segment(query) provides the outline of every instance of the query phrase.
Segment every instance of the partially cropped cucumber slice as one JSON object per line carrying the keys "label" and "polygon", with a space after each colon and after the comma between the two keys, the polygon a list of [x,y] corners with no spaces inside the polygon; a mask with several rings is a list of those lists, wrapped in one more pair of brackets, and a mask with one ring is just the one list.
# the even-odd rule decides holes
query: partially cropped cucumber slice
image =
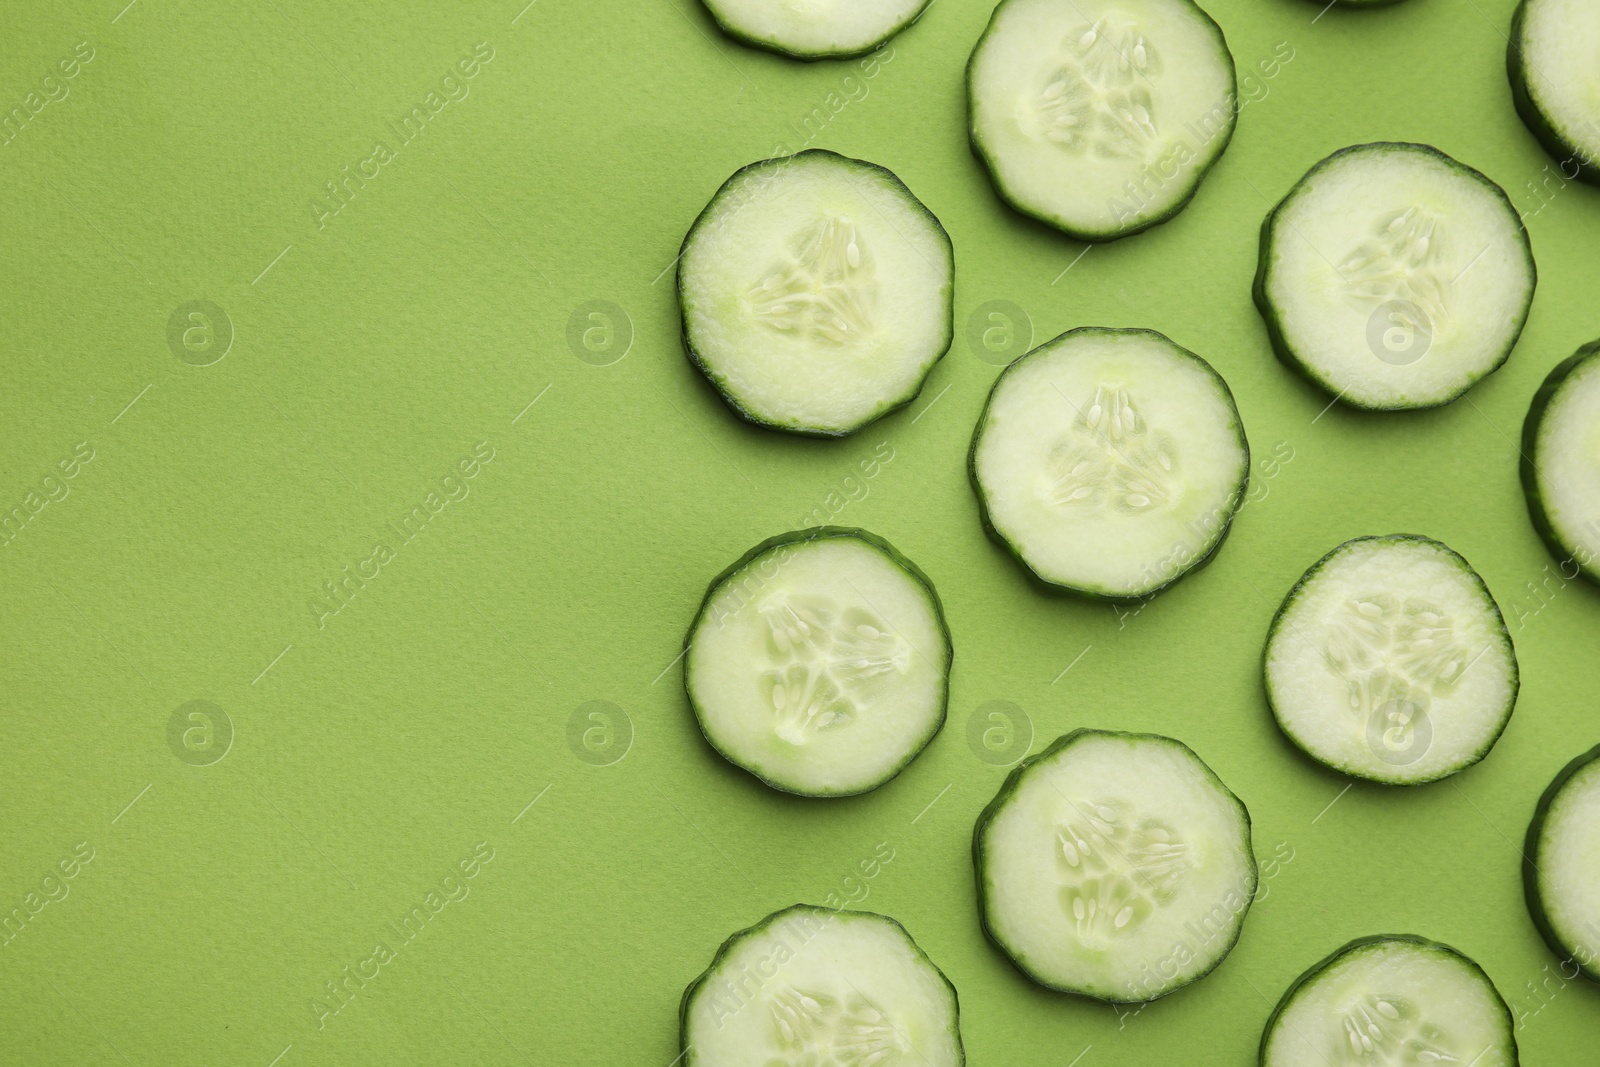
{"label": "partially cropped cucumber slice", "polygon": [[1519,683],[1516,656],[1500,611],[1481,578],[1461,556],[1437,541],[1412,534],[1357,538],[1340,545],[1312,566],[1289,593],[1269,628],[1264,657],[1267,694],[1276,720],[1288,739],[1314,759],[1345,774],[1388,784],[1415,785],[1447,777],[1483,759],[1501,735],[1514,709]]}
{"label": "partially cropped cucumber slice", "polygon": [[1158,735],[1078,729],[1018,766],[980,817],[975,829],[974,850],[981,918],[988,937],[1029,977],[1045,986],[1115,1002],[1151,1001],[1204,976],[1219,964],[1235,944],[1256,889],[1258,873],[1251,843],[1249,815],[1242,803],[1185,744]]}
{"label": "partially cropped cucumber slice", "polygon": [[873,50],[919,17],[931,0],[703,0],[722,29],[731,36],[753,46],[804,60],[856,56]]}
{"label": "partially cropped cucumber slice", "polygon": [[1085,241],[1106,241],[1137,233],[1175,215],[1189,200],[1230,140],[1237,116],[1235,67],[1220,27],[1192,0],[1002,0],[970,58],[967,77],[971,145],[985,165],[1000,196],[1017,210]]}
{"label": "partially cropped cucumber slice", "polygon": [[766,1067],[770,1065],[839,1065],[843,1067],[961,1067],[965,1060],[959,1029],[959,1010],[955,988],[897,921],[878,914],[795,905],[733,935],[721,946],[707,971],[686,988],[681,1009],[682,1060],[685,1067]]}
{"label": "partially cropped cucumber slice", "polygon": [[1506,361],[1522,330],[1534,292],[1535,268],[1527,233],[1504,191],[1490,179],[1428,145],[1378,142],[1342,149],[1315,165],[1265,219],[1254,296],[1280,359],[1352,407],[1386,410],[1433,407],[1450,402]]}
{"label": "partially cropped cucumber slice", "polygon": [[926,207],[887,169],[822,150],[754,163],[735,173],[719,190],[686,235],[677,271],[685,344],[693,361],[739,415],[758,424],[807,435],[842,436],[911,401],[952,341],[953,250],[947,234]]}
{"label": "partially cropped cucumber slice", "polygon": [[1533,919],[1552,950],[1581,969],[1589,978],[1600,982],[1600,746],[1574,759],[1559,773],[1542,796],[1528,832],[1524,868],[1526,898]]}
{"label": "partially cropped cucumber slice", "polygon": [[1593,58],[1600,53],[1600,9],[1585,0],[1523,0],[1514,16],[1508,46],[1508,72],[1518,113],[1547,151],[1560,162],[1563,174],[1600,185],[1600,70]]}
{"label": "partially cropped cucumber slice", "polygon": [[1013,362],[997,379],[972,441],[970,471],[987,530],[1048,587],[1093,596],[1128,599],[1150,594],[1205,561],[1221,543],[1245,490],[1250,455],[1239,415],[1226,383],[1203,359],[1150,330],[1079,328],[1056,338]]}
{"label": "partially cropped cucumber slice", "polygon": [[1521,473],[1527,501],[1535,525],[1556,559],[1596,582],[1600,582],[1600,340],[1580,348],[1576,354],[1555,367],[1537,392],[1524,425]]}
{"label": "partially cropped cucumber slice", "polygon": [[1513,1067],[1519,1062],[1511,1013],[1486,973],[1473,961],[1448,946],[1409,935],[1392,935],[1355,940],[1306,971],[1284,994],[1264,1030],[1260,1058],[1261,1067],[1342,1067],[1372,1064],[1459,1065],[1463,1067]]}
{"label": "partially cropped cucumber slice", "polygon": [[893,777],[925,747],[944,722],[952,650],[940,603],[927,577],[884,540],[857,528],[819,527],[774,537],[758,545],[714,581],[688,635],[685,671],[687,693],[705,737],[721,755],[779,790],[811,796],[840,796],[868,791]]}

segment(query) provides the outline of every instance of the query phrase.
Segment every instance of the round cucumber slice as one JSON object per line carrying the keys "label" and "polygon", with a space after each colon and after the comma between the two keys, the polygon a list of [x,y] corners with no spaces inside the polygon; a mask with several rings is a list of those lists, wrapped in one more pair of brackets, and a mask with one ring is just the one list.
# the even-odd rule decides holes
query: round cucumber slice
{"label": "round cucumber slice", "polygon": [[1536,273],[1527,233],[1503,190],[1487,177],[1428,145],[1376,142],[1342,149],[1315,165],[1265,219],[1254,295],[1279,358],[1352,407],[1380,410],[1426,408],[1449,403],[1506,361],[1522,330],[1533,297]]}
{"label": "round cucumber slice", "polygon": [[1528,832],[1525,851],[1524,880],[1527,903],[1535,923],[1554,953],[1572,962],[1591,979],[1600,982],[1600,745],[1573,760],[1557,775],[1542,796]]}
{"label": "round cucumber slice", "polygon": [[851,57],[872,51],[921,16],[931,0],[704,0],[707,8],[725,33],[750,45],[784,55],[807,60]]}
{"label": "round cucumber slice", "polygon": [[1600,583],[1600,340],[1580,348],[1577,353],[1554,368],[1536,394],[1524,425],[1521,476],[1533,524],[1563,567],[1572,566],[1592,581]]}
{"label": "round cucumber slice", "polygon": [[1152,330],[1079,328],[1059,336],[1013,362],[997,379],[975,432],[968,465],[987,531],[1049,589],[1115,599],[1147,596],[1207,560],[1222,541],[1245,491],[1250,454],[1239,414],[1226,383],[1207,362]]}
{"label": "round cucumber slice", "polygon": [[1504,731],[1515,705],[1520,680],[1512,642],[1493,596],[1467,561],[1443,544],[1414,534],[1357,538],[1340,545],[1314,564],[1291,590],[1269,628],[1264,655],[1266,691],[1276,721],[1289,740],[1315,760],[1345,774],[1387,784],[1416,785],[1447,777],[1484,759]]}
{"label": "round cucumber slice", "polygon": [[855,528],[819,527],[773,537],[757,546],[714,580],[687,637],[685,688],[704,736],[723,757],[779,790],[809,796],[841,796],[862,793],[887,782],[914,759],[938,731],[945,718],[952,649],[939,598],[925,575],[883,539]]}
{"label": "round cucumber slice", "polygon": [[1600,72],[1593,59],[1600,51],[1600,10],[1585,0],[1523,0],[1516,9],[1508,42],[1507,65],[1517,111],[1548,153],[1560,161],[1563,176],[1600,184]]}
{"label": "round cucumber slice", "polygon": [[955,988],[897,921],[880,914],[794,905],[729,938],[718,951],[709,968],[686,988],[680,1012],[683,1067],[742,1067],[783,1064],[852,1067],[959,1067],[966,1063],[959,1030],[959,1007]]}
{"label": "round cucumber slice", "polygon": [[1236,941],[1256,890],[1258,876],[1246,807],[1185,744],[1159,735],[1077,729],[1016,767],[976,823],[974,851],[981,919],[987,936],[1024,974],[1044,986],[1114,1002],[1148,1002],[1204,976],[1222,961]]}
{"label": "round cucumber slice", "polygon": [[1019,211],[1085,241],[1107,241],[1134,234],[1172,217],[1185,206],[1232,136],[1238,111],[1234,62],[1220,27],[1192,0],[1001,0],[972,54],[967,71],[970,141],[1002,199]]}
{"label": "round cucumber slice", "polygon": [[1354,940],[1307,971],[1286,991],[1266,1025],[1260,1055],[1261,1067],[1340,1067],[1371,1064],[1458,1064],[1473,1067],[1515,1067],[1519,1059],[1511,1013],[1486,973],[1475,962],[1448,946],[1409,935],[1390,935]]}
{"label": "round cucumber slice", "polygon": [[952,342],[953,248],[938,219],[889,171],[876,165],[816,149],[745,166],[721,187],[685,237],[678,268],[678,288],[686,347],[692,360],[737,414],[754,423],[810,436],[843,436],[910,402]]}

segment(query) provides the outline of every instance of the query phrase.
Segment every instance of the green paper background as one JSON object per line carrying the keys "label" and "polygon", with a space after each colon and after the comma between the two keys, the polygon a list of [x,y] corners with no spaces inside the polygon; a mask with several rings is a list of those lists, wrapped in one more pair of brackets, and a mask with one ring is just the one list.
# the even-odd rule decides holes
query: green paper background
{"label": "green paper background", "polygon": [[[1600,591],[1559,583],[1527,520],[1516,474],[1526,404],[1550,367],[1599,333],[1600,190],[1562,183],[1513,111],[1503,65],[1511,0],[1420,0],[1354,13],[1294,0],[1212,0],[1242,73],[1285,46],[1294,56],[1254,91],[1230,148],[1183,214],[1140,237],[1088,250],[1003,208],[965,145],[962,70],[991,7],[985,0],[938,0],[867,80],[850,62],[795,63],[727,41],[693,0],[514,0],[392,4],[7,1],[0,109],[20,106],[83,40],[95,56],[0,151],[4,199],[0,507],[20,506],[82,441],[95,453],[0,553],[4,741],[0,746],[0,912],[23,906],[81,841],[94,855],[0,950],[0,1061],[9,1064],[669,1064],[677,1054],[678,996],[728,934],[793,901],[824,901],[884,842],[895,858],[864,883],[862,906],[898,917],[959,987],[972,1064],[1249,1064],[1277,996],[1304,968],[1353,936],[1404,930],[1450,942],[1483,963],[1517,1013],[1525,1064],[1584,1063],[1600,1041],[1600,987],[1562,982],[1522,903],[1519,845],[1538,797],[1557,768],[1595,743]],[[1251,807],[1260,856],[1281,856],[1231,958],[1210,978],[1134,1015],[1033,987],[983,940],[975,918],[968,837],[1004,774],[968,748],[968,721],[990,700],[1014,701],[1032,718],[1035,748],[1078,725],[1169,732],[1192,746]],[[1216,560],[1135,614],[1039,595],[981,531],[963,463],[973,421],[999,368],[968,347],[967,318],[990,299],[1024,307],[1038,341],[1080,324],[1153,327],[1207,357],[1231,383],[1257,456],[1254,495]],[[794,130],[818,107],[816,144],[890,166],[943,221],[957,249],[956,343],[912,407],[840,443],[792,439],[738,423],[683,358],[670,269],[686,226],[735,167],[807,140]],[[1310,165],[1337,147],[1377,138],[1428,141],[1499,180],[1528,221],[1541,279],[1526,333],[1508,365],[1447,409],[1384,418],[1335,408],[1274,360],[1249,294],[1261,217]],[[866,797],[820,803],[778,795],[717,759],[696,733],[673,660],[708,579],[747,548],[820,507],[887,537],[929,573],[944,599],[956,647],[949,724],[905,774]],[[1259,684],[1259,645],[1278,600],[1309,563],[1346,537],[1397,530],[1441,538],[1476,564],[1507,614],[1524,672],[1520,708],[1490,759],[1458,777],[1411,792],[1350,783],[1297,755],[1273,728]],[[319,1020],[313,1002],[483,842],[494,858],[336,1015]],[[235,335],[222,361],[194,367],[167,334],[175,308],[201,298],[224,308]],[[213,701],[232,722],[231,751],[208,767],[168,745],[169,719],[190,700]],[[409,544],[388,530],[482,441],[494,457]],[[493,56],[411,143],[389,129],[482,42]],[[396,153],[341,211],[320,223],[310,202],[383,141]],[[307,603],[384,541],[395,553],[338,614],[319,619]],[[623,312],[589,339],[611,365],[568,343],[569,318],[597,299]],[[894,454],[872,480],[845,482],[875,447]],[[588,701],[615,705],[609,743]]]}

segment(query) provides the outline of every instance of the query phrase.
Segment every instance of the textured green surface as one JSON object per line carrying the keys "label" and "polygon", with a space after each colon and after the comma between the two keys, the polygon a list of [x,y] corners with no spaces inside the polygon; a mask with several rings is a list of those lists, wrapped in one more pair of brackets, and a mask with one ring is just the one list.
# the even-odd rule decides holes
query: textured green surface
{"label": "textured green surface", "polygon": [[[727,935],[796,900],[842,899],[898,918],[957,986],[972,1063],[1246,1064],[1279,992],[1308,965],[1351,938],[1399,928],[1450,943],[1484,964],[1518,1016],[1526,1064],[1572,1065],[1600,1041],[1600,987],[1563,982],[1521,899],[1519,844],[1540,793],[1563,764],[1595,743],[1600,591],[1559,580],[1521,502],[1516,439],[1527,404],[1550,367],[1596,336],[1600,190],[1561,180],[1512,107],[1504,61],[1509,2],[1422,0],[1356,13],[1293,0],[1216,1],[1248,95],[1233,143],[1185,212],[1147,234],[1090,251],[1000,206],[965,143],[962,64],[990,12],[979,2],[940,0],[875,63],[801,64],[729,43],[690,0],[385,5],[9,2],[0,105],[43,105],[0,152],[7,386],[0,393],[3,508],[47,501],[1,554],[4,742],[0,752],[0,908],[22,907],[63,859],[77,871],[0,951],[0,1062],[28,1064],[659,1064],[677,1056],[677,1001]],[[1005,774],[967,745],[973,715],[1005,700],[1031,715],[1035,748],[1074,726],[1160,731],[1186,741],[1251,808],[1263,884],[1237,949],[1214,975],[1134,1015],[1032,987],[981,936],[973,899],[970,829]],[[996,366],[967,347],[971,312],[992,299],[1025,307],[1039,340],[1085,324],[1155,328],[1205,357],[1230,381],[1257,457],[1251,494],[1216,562],[1136,611],[1042,597],[981,531],[963,460]],[[893,168],[946,224],[957,250],[957,344],[913,407],[844,442],[801,441],[740,424],[684,359],[669,269],[687,226],[728,173],[776,148],[797,148],[817,144]],[[1499,181],[1527,217],[1541,280],[1525,335],[1507,366],[1447,409],[1386,417],[1346,411],[1277,364],[1249,295],[1261,215],[1317,160],[1344,144],[1381,139],[1429,141]],[[709,577],[761,538],[802,525],[815,512],[887,536],[937,583],[957,647],[949,725],[902,776],[866,797],[822,803],[778,795],[717,758],[699,737],[671,664]],[[1440,538],[1471,560],[1502,604],[1523,666],[1521,705],[1490,759],[1453,779],[1411,792],[1348,782],[1298,756],[1272,726],[1259,681],[1260,642],[1282,594],[1321,554],[1348,537],[1400,529]],[[226,308],[235,334],[225,359],[197,368],[168,347],[173,310],[200,298]],[[232,751],[210,766],[167,739],[175,710],[210,700],[232,720]],[[409,144],[389,129],[483,41],[494,54]],[[322,228],[309,202],[381,142],[393,158]],[[348,567],[378,574],[321,627],[308,602]],[[345,966],[377,974],[319,1029],[314,1001]],[[458,895],[407,942],[390,927],[449,878]],[[600,323],[568,324],[575,308],[600,299],[625,309],[632,347]],[[464,489],[409,543],[389,530],[414,505]],[[50,104],[40,84],[83,40],[94,54]],[[1283,41],[1294,56],[1270,78],[1248,74]],[[479,441],[493,460],[439,489]],[[95,458],[43,486],[84,441]]]}

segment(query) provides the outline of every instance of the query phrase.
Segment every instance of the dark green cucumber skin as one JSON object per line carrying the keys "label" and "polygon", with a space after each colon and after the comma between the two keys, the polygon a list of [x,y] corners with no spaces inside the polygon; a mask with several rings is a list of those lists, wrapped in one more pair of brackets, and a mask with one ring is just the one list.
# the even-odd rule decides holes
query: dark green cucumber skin
{"label": "dark green cucumber skin", "polygon": [[[1537,285],[1537,270],[1526,228],[1503,188],[1487,176],[1430,145],[1406,142],[1372,142],[1344,147],[1312,166],[1267,215],[1262,223],[1257,270],[1252,289],[1254,301],[1263,320],[1274,352],[1282,363],[1340,403],[1357,410],[1377,412],[1420,410],[1444,406],[1458,399],[1474,386],[1504,365],[1515,348],[1527,319]],[[1480,180],[1495,191],[1510,213],[1518,218],[1518,229],[1522,235],[1522,245],[1530,273],[1529,298],[1518,319],[1517,328],[1498,361],[1464,384],[1460,390],[1444,399],[1422,403],[1403,403],[1390,406],[1369,405],[1348,397],[1296,354],[1287,339],[1278,313],[1266,292],[1277,217],[1309,180],[1325,167],[1343,155],[1370,149],[1420,149],[1437,157],[1456,169]]]}
{"label": "dark green cucumber skin", "polygon": [[[713,578],[685,637],[683,687],[702,737],[719,756],[750,774],[774,790],[798,796],[828,798],[860,795],[878,788],[895,778],[917,758],[943,727],[947,718],[949,694],[949,673],[954,661],[954,646],[941,601],[933,584],[925,573],[886,540],[860,527],[820,526],[773,536],[757,545]],[[764,554],[787,545],[808,544],[832,538],[848,538],[861,541],[877,549],[922,586],[931,605],[948,654],[942,677],[939,714],[925,738],[885,777],[862,789],[843,792],[814,793],[798,791],[764,777],[757,768],[741,763],[731,754],[722,750],[707,730],[692,691],[688,650],[711,602],[724,583]]]}
{"label": "dark green cucumber skin", "polygon": [[680,1002],[680,1050],[683,1067],[692,1067],[695,1062],[689,1040],[689,1012],[696,993],[717,971],[727,953],[745,937],[758,933],[768,926],[793,912],[808,911],[824,916],[863,917],[886,920],[900,929],[920,957],[939,977],[950,992],[953,1010],[953,1029],[958,1057],[958,1067],[966,1062],[960,1034],[960,1008],[958,991],[945,973],[932,960],[898,920],[880,913],[851,910],[834,911],[827,908],[797,903],[773,913],[754,924],[729,936],[718,948],[710,965],[686,987]]}
{"label": "dark green cucumber skin", "polygon": [[1507,70],[1515,108],[1525,124],[1547,153],[1564,165],[1570,163],[1576,166],[1577,174],[1568,176],[1563,165],[1562,176],[1600,185],[1600,162],[1589,158],[1586,153],[1569,142],[1554,128],[1536,102],[1529,88],[1527,70],[1520,45],[1527,9],[1531,0],[1521,0],[1514,14],[1508,39]]}
{"label": "dark green cucumber skin", "polygon": [[1564,944],[1547,915],[1538,885],[1538,866],[1541,837],[1550,808],[1571,778],[1592,763],[1600,760],[1600,746],[1596,746],[1568,763],[1555,777],[1542,795],[1529,826],[1523,852],[1523,878],[1526,902],[1531,918],[1550,949],[1564,961],[1570,961],[1590,980],[1600,983],[1600,956],[1579,962],[1573,950]]}
{"label": "dark green cucumber skin", "polygon": [[820,52],[804,52],[787,49],[779,43],[752,36],[726,22],[715,0],[701,0],[722,32],[729,37],[751,47],[789,58],[810,62],[832,59],[854,58],[865,55],[883,46],[886,42],[907,29],[921,18],[931,4],[932,0],[924,0],[920,7],[907,18],[873,42],[857,49]]}
{"label": "dark green cucumber skin", "polygon": [[[980,924],[987,940],[1006,957],[1021,974],[1042,987],[1112,1004],[1146,1003],[1166,996],[1209,975],[1227,958],[1237,943],[1259,884],[1259,867],[1253,850],[1251,817],[1247,806],[1221,780],[1205,761],[1183,742],[1162,734],[1079,728],[1062,735],[1038,754],[1024,758],[1009,773],[996,795],[979,815],[974,828],[972,848]],[[991,822],[1013,795],[1029,767],[1048,760],[1079,740],[1094,736],[1107,736],[1140,741],[1155,741],[1179,745],[1204,768],[1218,788],[1237,805],[1244,821],[1244,845],[1251,862],[1248,902],[1242,912],[1232,940],[1206,969],[1146,1000],[1121,999],[1052,983],[1028,970],[990,924],[988,902],[990,891],[984,876],[984,854],[985,834]]]}
{"label": "dark green cucumber skin", "polygon": [[[1248,488],[1251,456],[1244,428],[1231,390],[1220,374],[1203,358],[1154,330],[1098,327],[1077,327],[1045,342],[1019,357],[1006,367],[996,379],[980,413],[968,452],[968,477],[978,503],[981,524],[988,536],[1018,562],[1035,587],[1053,596],[1073,597],[1118,605],[1130,605],[1147,601],[1182,578],[1199,570],[1213,559],[1231,531],[1233,518],[1241,505]],[[1227,506],[1227,516],[1212,546],[1190,565],[1159,584],[1141,593],[1117,594],[1054,582],[1038,573],[1027,560],[1019,547],[1011,542],[993,523],[977,469],[977,451],[994,397],[1008,372],[1031,356],[1074,335],[1096,333],[1149,335],[1199,363],[1215,380],[1232,409],[1240,447],[1244,454],[1244,474],[1237,492]]]}
{"label": "dark green cucumber skin", "polygon": [[1600,340],[1580,347],[1576,353],[1553,368],[1534,396],[1524,423],[1520,463],[1520,474],[1531,521],[1547,548],[1560,564],[1571,562],[1578,565],[1580,574],[1591,582],[1600,584],[1600,555],[1581,562],[1577,557],[1586,554],[1563,542],[1549,518],[1539,486],[1536,462],[1538,433],[1549,405],[1572,372],[1589,361],[1600,356]]}
{"label": "dark green cucumber skin", "polygon": [[[807,149],[791,156],[756,161],[740,168],[724,181],[688,230],[680,246],[676,283],[685,352],[694,366],[712,386],[734,414],[752,425],[805,437],[828,439],[844,438],[911,404],[919,395],[927,379],[947,353],[954,339],[954,309],[953,305],[954,261],[953,244],[939,219],[892,171],[878,164],[841,155],[826,149]],[[786,425],[767,420],[745,408],[696,350],[690,340],[684,304],[682,259],[694,234],[707,219],[722,193],[748,171],[812,155],[820,155],[881,173],[902,191],[928,218],[945,241],[951,264],[951,278],[943,293],[946,315],[944,342],[927,370],[912,386],[902,399],[888,401],[873,414],[851,427],[841,430]]]}
{"label": "dark green cucumber skin", "polygon": [[[1309,568],[1289,591],[1270,623],[1262,651],[1262,675],[1268,706],[1279,729],[1292,744],[1311,760],[1340,774],[1389,786],[1411,787],[1429,784],[1460,772],[1483,760],[1491,751],[1509,724],[1520,690],[1520,670],[1513,641],[1497,603],[1482,578],[1466,559],[1443,543],[1422,535],[1409,534],[1359,536],[1344,542],[1328,552]],[[1506,641],[1511,661],[1511,693],[1507,708],[1498,728],[1482,749],[1466,762],[1425,779],[1403,780],[1376,778],[1358,771],[1325,763],[1310,751],[1293,732],[1279,713],[1266,680],[1268,653],[1289,609],[1299,597],[1303,589],[1330,560],[1352,545],[1370,541],[1402,542],[1411,541],[1426,543],[1442,549],[1456,560],[1464,571],[1470,575],[1489,603]]]}
{"label": "dark green cucumber skin", "polygon": [[1259,1049],[1258,1062],[1262,1067],[1266,1067],[1267,1044],[1279,1018],[1302,987],[1312,981],[1324,970],[1348,954],[1370,946],[1387,942],[1407,942],[1447,953],[1463,961],[1479,974],[1494,993],[1504,1014],[1505,1029],[1511,1045],[1512,1063],[1519,1064],[1519,1051],[1516,1044],[1514,1018],[1491,978],[1477,962],[1449,945],[1412,934],[1370,935],[1353,940],[1314,964],[1291,983],[1267,1020]]}
{"label": "dark green cucumber skin", "polygon": [[1059,231],[1076,240],[1092,244],[1107,243],[1138,234],[1175,217],[1193,200],[1206,176],[1224,154],[1236,129],[1238,113],[1237,76],[1235,62],[1222,29],[1207,12],[1192,0],[1186,0],[1215,32],[1216,42],[1229,61],[1230,85],[1228,100],[1231,113],[1227,129],[1215,151],[1203,166],[1196,166],[1192,183],[1187,193],[1166,211],[1137,224],[1110,232],[1077,230],[1043,212],[1027,207],[1004,187],[993,159],[983,146],[974,118],[972,74],[976,56],[994,28],[1006,0],[1000,1],[969,57],[964,78],[968,105],[968,129],[969,147],[983,167],[996,194],[1002,202],[1018,213]]}

